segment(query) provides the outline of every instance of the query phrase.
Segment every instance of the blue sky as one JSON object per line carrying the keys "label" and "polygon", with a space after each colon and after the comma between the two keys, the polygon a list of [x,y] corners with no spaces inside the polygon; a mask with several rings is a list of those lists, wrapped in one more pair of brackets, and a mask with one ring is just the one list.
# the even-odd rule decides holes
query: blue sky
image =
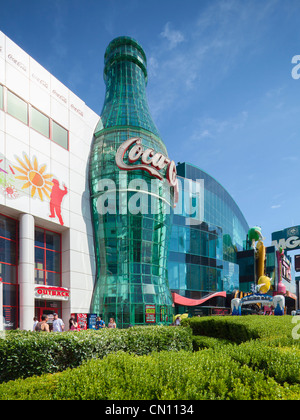
{"label": "blue sky", "polygon": [[147,91],[151,112],[172,159],[197,165],[218,180],[231,194],[243,212],[250,226],[260,225],[268,246],[272,231],[300,224],[300,174],[300,80],[292,79],[292,57],[300,54],[300,4],[298,0],[75,0],[0,0],[0,29],[29,54],[82,99],[99,115],[104,101],[103,60],[106,47],[113,38],[122,35],[132,36],[142,45],[147,55],[149,79]]}

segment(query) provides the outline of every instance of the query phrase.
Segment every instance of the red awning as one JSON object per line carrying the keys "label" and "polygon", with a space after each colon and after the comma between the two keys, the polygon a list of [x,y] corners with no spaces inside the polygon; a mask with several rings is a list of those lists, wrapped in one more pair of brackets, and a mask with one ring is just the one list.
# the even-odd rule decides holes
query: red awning
{"label": "red awning", "polygon": [[195,300],[197,299],[192,299],[181,296],[176,293],[172,293],[172,295],[174,303],[183,306],[195,306],[200,305],[212,298],[217,297],[226,297],[226,291],[221,291],[223,292],[219,292],[213,293],[201,299]]}
{"label": "red awning", "polygon": [[297,296],[296,295],[289,291],[287,291],[286,294],[286,296],[292,298],[292,299],[297,300]]}

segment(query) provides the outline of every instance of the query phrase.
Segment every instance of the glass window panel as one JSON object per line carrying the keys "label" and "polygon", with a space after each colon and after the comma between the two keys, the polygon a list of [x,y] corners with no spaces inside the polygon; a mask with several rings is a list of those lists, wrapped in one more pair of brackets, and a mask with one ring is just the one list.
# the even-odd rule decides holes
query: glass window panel
{"label": "glass window panel", "polygon": [[50,286],[54,286],[59,287],[61,284],[61,278],[60,273],[58,273],[46,272],[46,285]]}
{"label": "glass window panel", "polygon": [[51,271],[60,272],[60,253],[55,252],[46,250],[46,269],[47,271]]}
{"label": "glass window panel", "polygon": [[143,324],[144,322],[144,306],[142,305],[135,305],[135,323],[138,324]]}
{"label": "glass window panel", "polygon": [[16,221],[14,220],[1,215],[0,216],[0,236],[14,240],[16,239]]}
{"label": "glass window panel", "polygon": [[56,233],[50,231],[46,231],[46,248],[60,252],[60,235]]}
{"label": "glass window panel", "polygon": [[7,90],[7,111],[8,113],[22,122],[26,124],[28,124],[28,107],[27,103],[17,96],[11,92]]}
{"label": "glass window panel", "polygon": [[17,286],[13,285],[3,284],[3,305],[6,306],[17,306]]}
{"label": "glass window panel", "polygon": [[38,269],[43,270],[44,268],[44,249],[39,248],[35,248],[35,268]]}
{"label": "glass window panel", "polygon": [[64,148],[68,150],[68,131],[64,128],[57,124],[56,122],[52,121],[52,140]]}
{"label": "glass window panel", "polygon": [[181,289],[185,289],[187,285],[186,286],[187,280],[187,265],[182,263],[180,263],[178,264],[179,270],[179,275],[180,283],[179,288]]}
{"label": "glass window panel", "polygon": [[6,283],[16,284],[16,266],[5,264],[0,263],[0,276],[5,284]]}
{"label": "glass window panel", "polygon": [[145,293],[144,298],[145,303],[155,303],[154,298],[155,296],[152,294],[146,294]]}
{"label": "glass window panel", "polygon": [[169,287],[172,289],[179,289],[179,270],[178,263],[169,261],[168,265],[169,277]]}
{"label": "glass window panel", "polygon": [[36,228],[35,231],[35,246],[44,247],[44,230],[39,228]]}
{"label": "glass window panel", "polygon": [[50,130],[50,123],[49,118],[36,109],[32,107],[31,110],[31,127],[43,135],[49,138]]}
{"label": "glass window panel", "polygon": [[5,262],[9,264],[16,264],[16,243],[13,241],[2,238],[0,238],[0,260],[1,262]]}
{"label": "glass window panel", "polygon": [[45,280],[44,278],[45,272],[42,270],[35,270],[35,284],[45,284]]}
{"label": "glass window panel", "polygon": [[180,226],[178,228],[178,240],[179,252],[185,252],[186,241],[185,240],[186,235],[185,228]]}

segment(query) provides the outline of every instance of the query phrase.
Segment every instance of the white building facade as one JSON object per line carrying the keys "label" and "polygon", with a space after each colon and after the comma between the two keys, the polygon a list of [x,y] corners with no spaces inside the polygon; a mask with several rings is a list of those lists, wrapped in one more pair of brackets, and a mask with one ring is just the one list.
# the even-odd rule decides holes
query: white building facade
{"label": "white building facade", "polygon": [[90,150],[94,129],[100,117],[87,107],[85,103],[0,31],[0,296],[0,310],[4,316],[2,321],[6,329],[32,329],[33,318],[57,312],[66,324],[71,313],[89,313],[96,268],[95,264],[88,181],[88,166]]}

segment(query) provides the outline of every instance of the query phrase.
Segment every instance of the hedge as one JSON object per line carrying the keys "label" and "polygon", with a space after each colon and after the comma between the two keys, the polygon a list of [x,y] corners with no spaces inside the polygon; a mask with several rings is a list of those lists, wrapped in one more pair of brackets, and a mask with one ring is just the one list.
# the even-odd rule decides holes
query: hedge
{"label": "hedge", "polygon": [[[267,400],[300,399],[300,385],[279,384],[272,378],[267,376],[264,371],[257,371],[236,361],[227,353],[222,353],[211,349],[195,353],[183,351],[154,353],[146,356],[139,356],[123,353],[111,354],[102,359],[88,361],[78,368],[72,369],[56,374],[13,381],[0,385],[0,399],[45,400],[169,400],[215,400],[219,399],[238,400]],[[226,346],[226,350],[235,348],[238,346]]]}
{"label": "hedge", "polygon": [[251,316],[235,317],[229,316],[219,317],[215,316],[213,317],[196,317],[182,320],[182,325],[191,327],[194,336],[205,336],[228,340],[238,344],[251,340],[262,339],[266,341],[280,343],[281,339],[288,345],[299,343],[300,340],[297,341],[292,338],[292,331],[295,326],[292,322],[292,316]]}
{"label": "hedge", "polygon": [[180,327],[136,327],[125,330],[108,330],[58,334],[14,332],[7,334],[5,340],[0,340],[0,373],[5,381],[12,379],[50,372],[51,374],[12,381],[0,385],[0,399],[145,399],[150,400],[177,399],[268,399],[272,400],[287,399],[300,399],[300,341],[293,338],[292,331],[295,326],[290,316],[278,317],[247,316],[245,317],[224,317],[194,318],[185,320],[181,323],[192,328]]}
{"label": "hedge", "polygon": [[176,351],[183,350],[192,351],[192,337],[190,328],[181,328],[157,326],[148,326],[146,327],[135,327],[125,330],[113,329],[105,329],[97,331],[90,330],[79,332],[53,333],[42,333],[18,331],[12,331],[6,334],[5,339],[0,339],[0,383],[19,378],[24,378],[45,373],[53,373],[80,366],[84,361],[95,358],[102,358],[110,353],[120,351],[120,350],[138,355],[146,355],[153,351]]}

